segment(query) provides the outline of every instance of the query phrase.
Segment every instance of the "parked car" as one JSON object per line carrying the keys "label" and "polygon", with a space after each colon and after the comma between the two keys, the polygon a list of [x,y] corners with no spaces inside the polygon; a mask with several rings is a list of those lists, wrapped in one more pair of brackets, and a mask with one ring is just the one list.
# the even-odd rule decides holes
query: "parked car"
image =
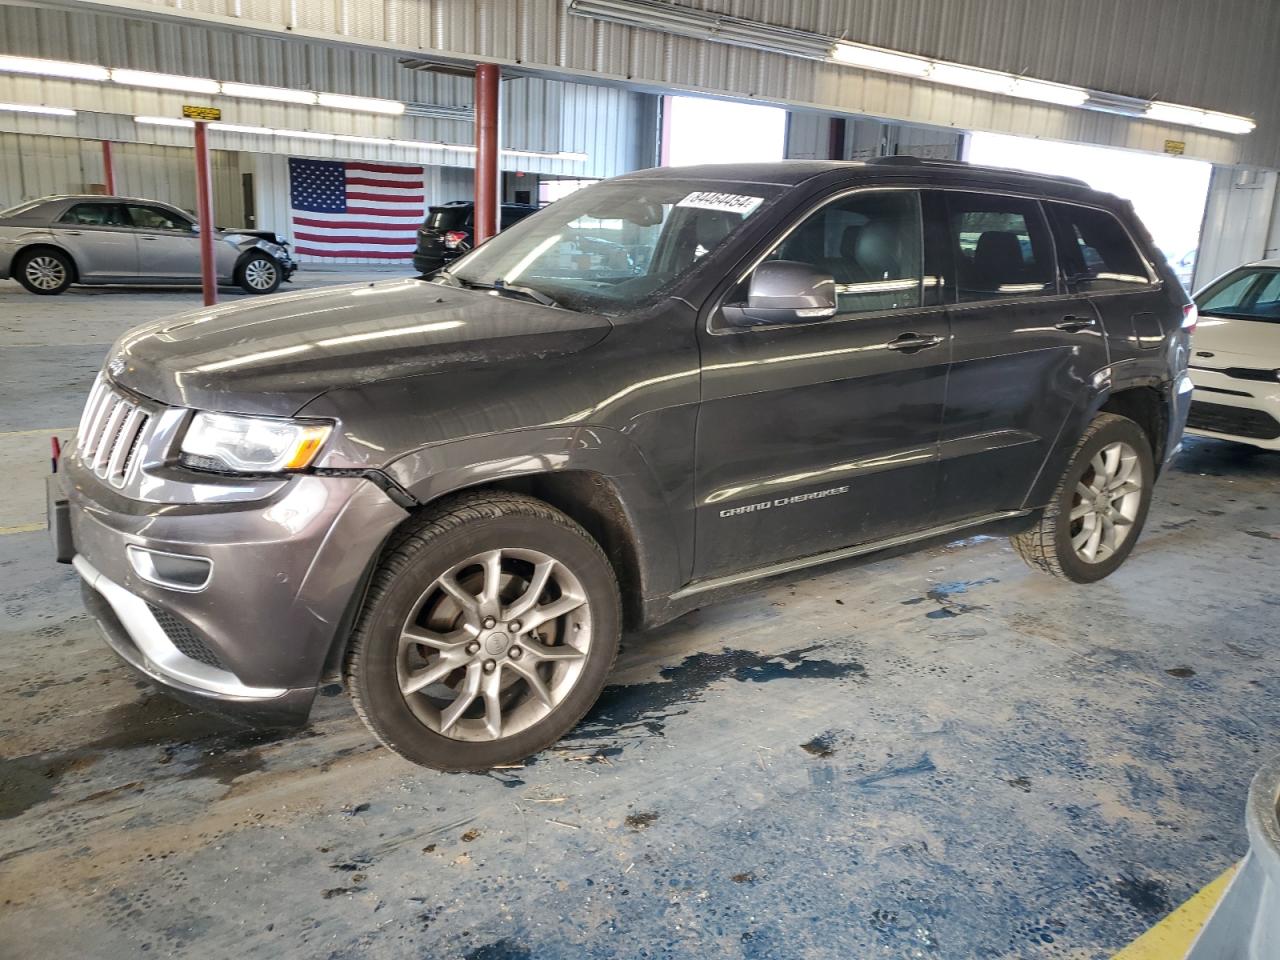
{"label": "parked car", "polygon": [[[319,291],[144,324],[120,338],[91,392],[74,445],[50,485],[50,515],[59,557],[80,571],[89,608],[119,656],[178,695],[226,710],[278,719],[305,717],[323,677],[344,676],[357,711],[381,742],[419,764],[456,771],[514,762],[555,742],[587,712],[607,680],[623,626],[651,627],[764,579],[885,550],[983,532],[1007,534],[1034,569],[1083,584],[1110,575],[1135,546],[1160,469],[1178,449],[1192,389],[1184,371],[1195,311],[1127,203],[1073,181],[904,158],[871,163],[791,162],[646,170],[585,188],[511,227],[426,282],[411,279]],[[643,271],[582,256],[578,235],[604,223],[626,249],[653,248]],[[1082,256],[1085,243],[1101,257],[1096,270]],[[959,239],[982,224],[969,252]]]}
{"label": "parked car", "polygon": [[1188,425],[1189,433],[1241,442],[1270,450],[1280,450],[1280,260],[1265,260],[1241,266],[1209,284],[1195,296],[1201,317],[1193,341],[1190,368],[1195,390]]}
{"label": "parked car", "polygon": [[[136,198],[88,195],[48,197],[21,204],[0,213],[0,279],[12,277],[34,294],[58,295],[74,284],[198,284],[202,278],[199,225],[186,213],[166,203]],[[271,293],[297,269],[284,240],[268,230],[220,229],[215,238],[218,281],[239,286],[249,294]]]}
{"label": "parked car", "polygon": [[[418,244],[414,258],[414,267],[421,276],[428,277],[470,250],[474,244],[474,203],[470,201],[454,201],[429,208],[427,217],[418,232]],[[499,216],[499,229],[504,230],[538,210],[537,205],[523,204],[501,204]]]}

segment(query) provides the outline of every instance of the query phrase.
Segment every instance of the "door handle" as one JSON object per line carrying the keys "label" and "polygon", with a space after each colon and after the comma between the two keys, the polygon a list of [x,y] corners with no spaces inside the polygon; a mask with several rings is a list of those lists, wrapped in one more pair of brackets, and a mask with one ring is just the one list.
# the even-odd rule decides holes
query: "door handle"
{"label": "door handle", "polygon": [[1059,322],[1054,325],[1055,329],[1068,332],[1076,332],[1082,330],[1096,327],[1097,323],[1096,318],[1067,315]]}
{"label": "door handle", "polygon": [[154,236],[142,236],[138,238],[143,240],[154,241],[162,238]]}
{"label": "door handle", "polygon": [[76,230],[69,230],[65,232],[67,236],[81,236],[83,231]]}
{"label": "door handle", "polygon": [[910,353],[936,346],[942,343],[945,338],[937,335],[923,336],[913,333],[905,333],[886,344],[887,349]]}

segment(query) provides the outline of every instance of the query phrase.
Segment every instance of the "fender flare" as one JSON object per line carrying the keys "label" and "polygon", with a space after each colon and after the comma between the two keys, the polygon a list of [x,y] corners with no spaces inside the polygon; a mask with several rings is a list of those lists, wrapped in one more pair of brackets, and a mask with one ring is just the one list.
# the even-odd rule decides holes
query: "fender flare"
{"label": "fender flare", "polygon": [[390,463],[384,471],[423,506],[459,490],[553,475],[579,474],[598,478],[608,484],[622,512],[624,524],[634,550],[642,598],[662,597],[676,590],[687,580],[692,564],[691,551],[682,549],[673,521],[680,507],[669,502],[654,472],[632,440],[611,428],[595,426],[566,426],[529,429],[456,440],[421,448]]}

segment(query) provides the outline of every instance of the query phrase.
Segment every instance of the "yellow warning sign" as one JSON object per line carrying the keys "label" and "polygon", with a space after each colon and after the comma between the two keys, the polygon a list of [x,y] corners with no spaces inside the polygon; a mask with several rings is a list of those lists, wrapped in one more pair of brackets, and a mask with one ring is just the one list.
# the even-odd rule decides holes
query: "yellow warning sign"
{"label": "yellow warning sign", "polygon": [[187,119],[202,121],[220,121],[222,116],[220,108],[206,106],[190,105],[184,104],[182,108],[182,116]]}

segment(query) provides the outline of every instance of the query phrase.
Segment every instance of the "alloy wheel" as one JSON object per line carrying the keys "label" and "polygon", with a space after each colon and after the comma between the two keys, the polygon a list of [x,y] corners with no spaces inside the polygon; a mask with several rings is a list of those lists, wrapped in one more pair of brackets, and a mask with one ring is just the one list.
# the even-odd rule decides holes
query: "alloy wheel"
{"label": "alloy wheel", "polygon": [[401,694],[416,717],[433,731],[454,740],[491,741],[513,736],[548,716],[566,699],[581,675],[592,641],[590,605],[579,579],[563,563],[539,551],[513,547],[475,555],[438,576],[416,602],[400,633],[396,673]]}
{"label": "alloy wheel", "polygon": [[258,258],[249,261],[244,268],[244,280],[251,287],[257,290],[268,290],[275,284],[277,273],[275,266],[265,259]]}
{"label": "alloy wheel", "polygon": [[55,290],[65,282],[67,277],[66,267],[58,258],[46,255],[37,255],[28,260],[25,269],[25,276],[32,285],[43,290]]}
{"label": "alloy wheel", "polygon": [[1087,563],[1096,564],[1104,561],[1115,553],[1130,535],[1142,504],[1144,479],[1138,452],[1126,442],[1118,441],[1105,446],[1093,456],[1084,474],[1076,484],[1069,517],[1071,543],[1078,557]]}

